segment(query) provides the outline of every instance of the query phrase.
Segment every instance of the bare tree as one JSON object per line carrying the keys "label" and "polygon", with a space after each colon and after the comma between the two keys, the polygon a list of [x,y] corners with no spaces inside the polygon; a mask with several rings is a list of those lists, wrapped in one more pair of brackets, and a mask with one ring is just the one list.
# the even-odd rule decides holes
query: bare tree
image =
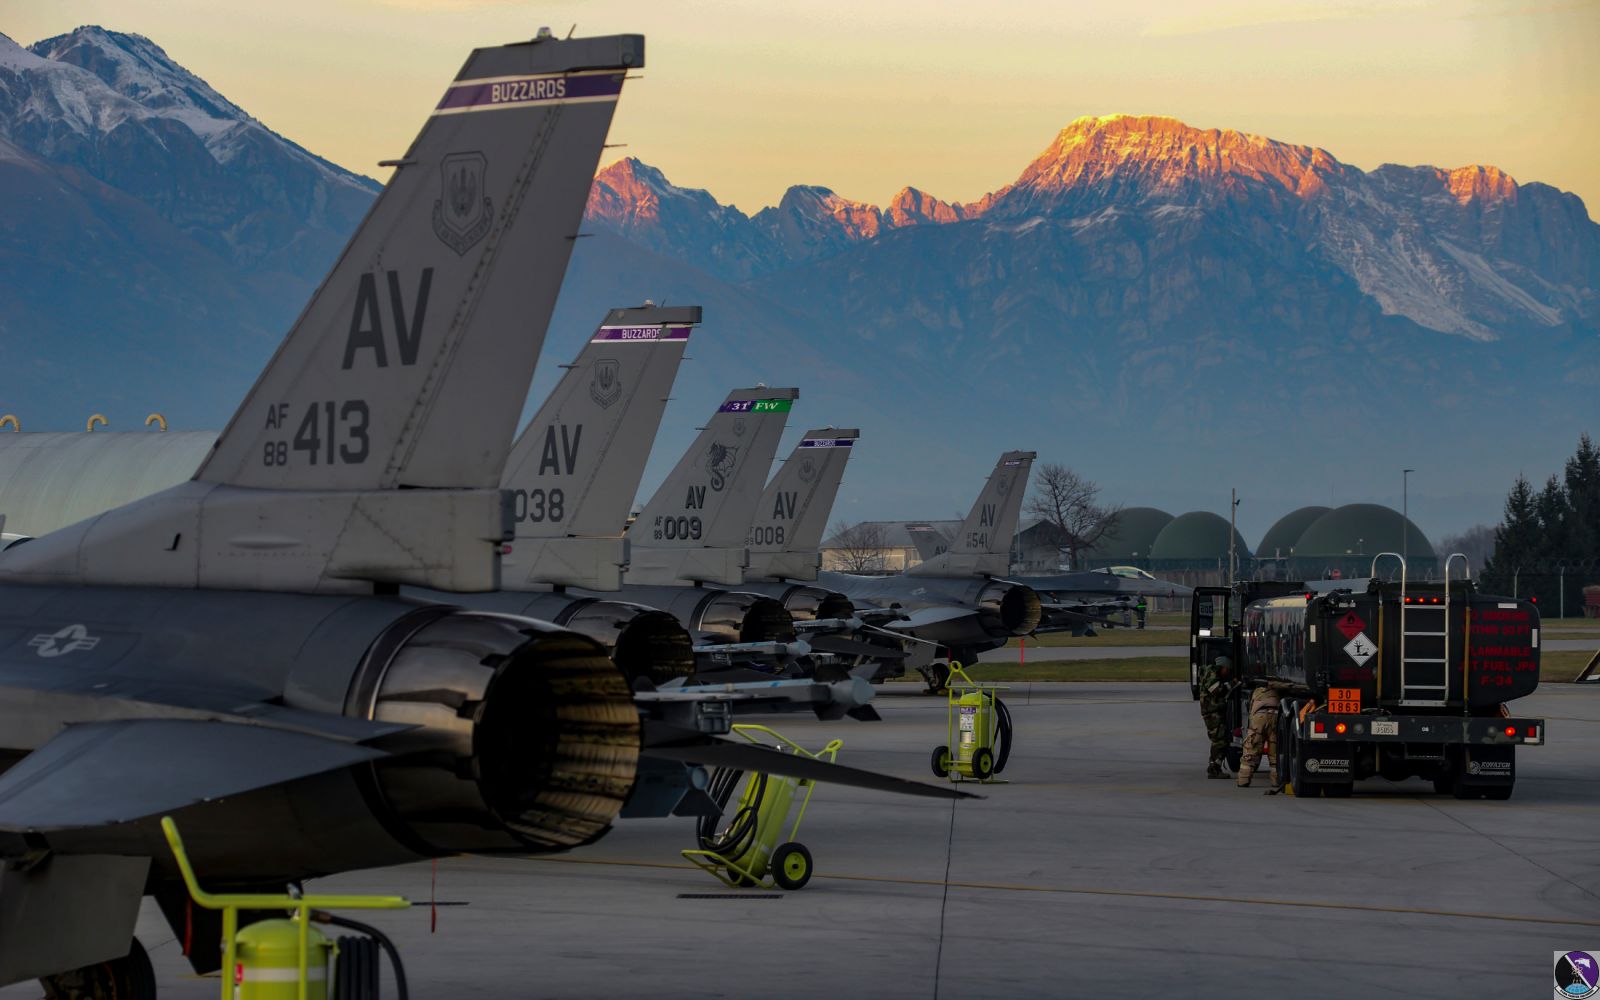
{"label": "bare tree", "polygon": [[870,522],[862,522],[852,526],[843,521],[834,524],[831,553],[838,569],[845,572],[862,573],[882,572],[884,564],[886,533],[883,525]]}
{"label": "bare tree", "polygon": [[1026,513],[1040,518],[1048,528],[1044,533],[1048,541],[1067,551],[1072,569],[1080,569],[1080,554],[1092,546],[1114,528],[1121,510],[1120,506],[1103,506],[1097,503],[1099,487],[1063,465],[1047,463],[1041,466],[1035,477],[1035,489],[1024,508]]}
{"label": "bare tree", "polygon": [[1473,574],[1481,572],[1495,546],[1495,529],[1488,525],[1478,524],[1458,534],[1444,537],[1438,543],[1436,550],[1441,561],[1451,553],[1460,552],[1466,555]]}

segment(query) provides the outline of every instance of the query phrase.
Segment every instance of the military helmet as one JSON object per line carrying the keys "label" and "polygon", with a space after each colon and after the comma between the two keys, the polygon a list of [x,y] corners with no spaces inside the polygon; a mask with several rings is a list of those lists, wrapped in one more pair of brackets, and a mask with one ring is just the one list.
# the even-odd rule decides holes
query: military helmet
{"label": "military helmet", "polygon": [[1214,660],[1213,667],[1218,670],[1227,669],[1231,669],[1232,665],[1230,658],[1224,655],[1218,657]]}

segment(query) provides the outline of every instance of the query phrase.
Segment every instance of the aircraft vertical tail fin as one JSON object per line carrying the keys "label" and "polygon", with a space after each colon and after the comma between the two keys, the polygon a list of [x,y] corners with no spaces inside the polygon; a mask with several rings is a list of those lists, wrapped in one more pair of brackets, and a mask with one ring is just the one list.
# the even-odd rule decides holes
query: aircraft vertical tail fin
{"label": "aircraft vertical tail fin", "polygon": [[948,550],[907,570],[909,576],[1001,576],[1009,572],[1011,548],[1032,463],[1036,456],[1034,452],[1012,451],[1001,456],[976,503],[949,544]]}
{"label": "aircraft vertical tail fin", "polygon": [[501,486],[513,493],[514,544],[502,561],[502,589],[558,585],[605,591],[620,589],[622,570],[628,560],[623,530],[693,326],[701,322],[701,307],[645,307],[612,310],[514,444]]}
{"label": "aircraft vertical tail fin", "polygon": [[630,565],[625,578],[628,584],[679,585],[710,583],[735,586],[743,582],[748,555],[745,542],[794,399],[798,398],[798,389],[757,387],[732,391],[648,503],[630,530]]}
{"label": "aircraft vertical tail fin", "polygon": [[745,573],[745,580],[816,580],[820,565],[820,546],[848,460],[860,433],[857,429],[822,428],[808,431],[768,485],[757,506],[755,520],[748,537],[750,564]]}
{"label": "aircraft vertical tail fin", "polygon": [[907,524],[907,532],[917,550],[919,559],[925,562],[947,551],[950,544],[948,539],[936,528],[929,523]]}
{"label": "aircraft vertical tail fin", "polygon": [[645,62],[641,35],[569,39],[541,37],[530,42],[475,50],[431,114],[384,189],[219,438],[194,480],[5,552],[0,575],[33,581],[299,591],[364,592],[381,583],[475,592],[498,587],[500,547],[511,531],[500,478],[625,75]]}

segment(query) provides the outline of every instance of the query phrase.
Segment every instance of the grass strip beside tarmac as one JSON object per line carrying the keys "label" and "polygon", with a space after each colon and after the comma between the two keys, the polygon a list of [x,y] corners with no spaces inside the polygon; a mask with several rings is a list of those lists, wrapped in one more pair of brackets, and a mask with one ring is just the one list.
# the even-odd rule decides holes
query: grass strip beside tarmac
{"label": "grass strip beside tarmac", "polygon": [[[1047,633],[1025,639],[1028,648],[1091,647],[1178,646],[1187,645],[1189,637],[1187,631],[1117,628],[1099,630],[1097,635],[1080,637],[1064,633]],[[1006,648],[1014,650],[1023,639],[1012,639]]]}
{"label": "grass strip beside tarmac", "polygon": [[980,663],[968,671],[975,680],[997,682],[1042,681],[1188,681],[1188,662],[1186,658],[1166,656],[1145,656],[1127,658],[1092,660],[1044,661],[1023,664],[1009,663]]}

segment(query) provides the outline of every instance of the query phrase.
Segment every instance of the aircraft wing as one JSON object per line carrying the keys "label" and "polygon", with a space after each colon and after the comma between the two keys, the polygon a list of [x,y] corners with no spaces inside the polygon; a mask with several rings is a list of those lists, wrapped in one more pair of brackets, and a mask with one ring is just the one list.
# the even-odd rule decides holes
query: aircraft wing
{"label": "aircraft wing", "polygon": [[784,775],[810,781],[826,782],[887,792],[948,799],[980,797],[945,786],[938,786],[846,766],[750,743],[742,743],[712,738],[702,738],[678,743],[648,746],[640,752],[647,756],[711,767],[722,767]]}
{"label": "aircraft wing", "polygon": [[0,832],[40,832],[100,826],[130,821],[383,757],[383,751],[305,734],[249,725],[174,719],[142,719],[72,725],[0,776]]}

